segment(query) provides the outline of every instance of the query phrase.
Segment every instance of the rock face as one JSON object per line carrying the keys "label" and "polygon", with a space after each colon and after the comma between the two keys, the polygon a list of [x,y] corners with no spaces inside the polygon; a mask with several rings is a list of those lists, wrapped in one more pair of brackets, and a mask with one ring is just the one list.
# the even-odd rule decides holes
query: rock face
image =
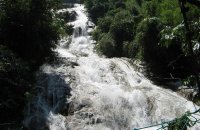
{"label": "rock face", "polygon": [[76,20],[77,14],[75,11],[69,11],[65,9],[61,9],[63,10],[60,10],[57,12],[60,18],[64,19],[65,22],[71,22]]}
{"label": "rock face", "polygon": [[69,17],[70,21],[71,22],[76,20],[77,14],[75,11],[73,11],[69,13]]}
{"label": "rock face", "polygon": [[95,24],[90,21],[87,22],[87,27],[90,28],[94,28],[95,26]]}

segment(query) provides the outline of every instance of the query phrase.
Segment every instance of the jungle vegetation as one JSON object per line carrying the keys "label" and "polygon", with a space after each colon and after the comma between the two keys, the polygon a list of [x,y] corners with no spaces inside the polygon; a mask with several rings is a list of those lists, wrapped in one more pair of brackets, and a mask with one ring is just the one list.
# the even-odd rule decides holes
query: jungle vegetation
{"label": "jungle vegetation", "polygon": [[[92,33],[93,37],[97,42],[96,48],[98,52],[107,56],[108,57],[127,57],[136,60],[138,59],[146,63],[147,67],[147,73],[150,78],[155,81],[159,80],[163,83],[163,79],[177,79],[182,81],[186,85],[197,86],[197,80],[199,76],[200,68],[200,19],[200,7],[194,5],[190,3],[185,3],[187,20],[191,34],[191,47],[188,47],[188,43],[184,21],[182,12],[181,11],[178,0],[171,1],[167,0],[96,0],[83,0],[85,5],[88,10],[90,17],[97,26],[94,32]],[[190,50],[192,50],[192,55]]]}
{"label": "jungle vegetation", "polygon": [[67,20],[67,12],[65,15],[66,19],[62,19],[65,16],[57,15],[55,11],[61,7],[61,0],[1,0],[0,3],[0,85],[1,89],[0,94],[0,130],[14,129],[14,130],[22,128],[22,121],[24,114],[23,112],[25,104],[27,103],[32,91],[34,88],[35,78],[34,74],[43,63],[50,62],[56,57],[56,53],[52,51],[55,47],[62,35],[66,35],[71,33],[72,29],[71,27],[66,25]]}

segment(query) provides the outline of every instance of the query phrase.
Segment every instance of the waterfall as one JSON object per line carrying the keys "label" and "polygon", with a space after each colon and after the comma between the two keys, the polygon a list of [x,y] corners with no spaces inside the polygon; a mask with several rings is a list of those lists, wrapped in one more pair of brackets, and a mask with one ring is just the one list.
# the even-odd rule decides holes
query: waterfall
{"label": "waterfall", "polygon": [[[61,40],[60,44],[55,51],[58,52],[60,61],[57,65],[43,65],[38,75],[38,81],[37,85],[38,89],[38,95],[34,97],[32,102],[27,108],[27,117],[24,121],[25,126],[31,130],[41,130],[45,129],[56,130],[130,130],[134,128],[142,127],[159,123],[163,120],[167,121],[181,116],[188,111],[195,111],[195,107],[193,103],[183,98],[171,90],[164,89],[153,84],[141,73],[136,71],[128,58],[106,58],[103,56],[98,56],[94,48],[95,47],[94,42],[88,34],[92,29],[93,24],[88,18],[83,5],[75,4],[73,8],[68,9],[68,11],[74,11],[77,13],[77,17],[75,21],[68,23],[74,26],[74,32],[71,40],[65,39]],[[196,125],[190,130],[199,130],[200,125]],[[156,130],[156,126],[150,129],[152,130]],[[69,41],[70,41],[70,45],[66,45]],[[61,115],[61,110],[63,115]]]}

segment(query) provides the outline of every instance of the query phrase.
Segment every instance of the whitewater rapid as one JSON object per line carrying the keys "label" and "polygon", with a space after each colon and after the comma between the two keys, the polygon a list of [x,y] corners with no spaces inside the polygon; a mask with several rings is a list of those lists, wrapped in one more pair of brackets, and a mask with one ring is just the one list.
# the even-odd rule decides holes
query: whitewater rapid
{"label": "whitewater rapid", "polygon": [[[37,130],[47,128],[51,130],[131,130],[135,128],[143,127],[174,119],[174,118],[182,116],[185,112],[190,111],[192,112],[196,110],[193,103],[183,98],[170,90],[164,89],[152,84],[144,75],[136,70],[130,59],[124,58],[106,58],[103,56],[99,56],[95,51],[95,44],[88,32],[91,32],[93,23],[88,19],[86,11],[83,5],[75,4],[73,8],[68,9],[67,11],[76,11],[77,17],[75,21],[68,23],[74,26],[74,32],[72,37],[61,40],[59,45],[55,51],[58,52],[61,62],[56,65],[43,65],[38,77],[38,87],[42,88],[34,99],[34,102],[30,105],[25,123],[28,128]],[[190,130],[199,130],[200,126],[197,125]],[[152,127],[147,130],[155,130],[160,127]],[[61,111],[67,115],[60,115]],[[35,108],[34,111],[30,108]]]}

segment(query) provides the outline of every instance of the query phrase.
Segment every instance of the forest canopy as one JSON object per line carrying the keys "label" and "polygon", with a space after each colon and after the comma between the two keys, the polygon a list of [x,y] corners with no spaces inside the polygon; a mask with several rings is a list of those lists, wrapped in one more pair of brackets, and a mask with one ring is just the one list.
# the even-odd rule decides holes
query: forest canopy
{"label": "forest canopy", "polygon": [[199,74],[199,64],[200,60],[199,56],[200,52],[200,9],[199,7],[189,3],[184,4],[188,10],[187,14],[188,22],[190,26],[190,30],[192,35],[192,46],[194,53],[195,57],[189,54],[189,50],[187,44],[186,30],[178,0],[168,1],[170,0],[116,0],[84,0],[85,5],[88,10],[90,18],[97,24],[97,29],[92,33],[93,37],[97,42],[97,50],[108,57],[128,57],[134,59],[139,59],[147,63],[149,72],[149,76],[152,78],[157,77],[170,78],[174,77],[177,78],[186,79],[192,75]]}

